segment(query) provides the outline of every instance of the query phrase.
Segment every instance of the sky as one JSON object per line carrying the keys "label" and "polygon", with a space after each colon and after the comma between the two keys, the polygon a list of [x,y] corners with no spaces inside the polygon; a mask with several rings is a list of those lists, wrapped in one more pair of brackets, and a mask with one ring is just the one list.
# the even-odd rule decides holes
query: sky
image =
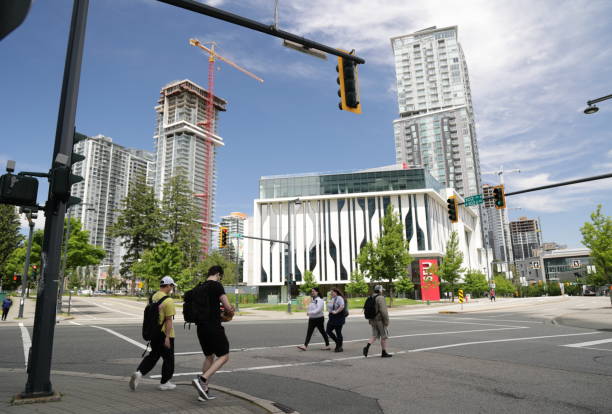
{"label": "sky", "polygon": [[[188,79],[207,87],[207,56],[187,43],[190,38],[218,42],[217,52],[266,80],[262,84],[221,62],[217,63],[215,93],[228,101],[228,111],[220,115],[218,127],[226,145],[218,151],[216,218],[237,211],[252,214],[261,176],[272,175],[355,170],[393,164],[395,160],[392,122],[399,116],[390,38],[433,26],[458,26],[458,38],[466,56],[472,92],[482,172],[520,169],[520,173],[504,174],[506,192],[612,172],[612,100],[599,104],[600,112],[585,116],[586,101],[612,93],[612,25],[612,2],[604,0],[578,1],[468,0],[464,1],[336,0],[279,0],[279,28],[330,46],[350,50],[367,61],[359,67],[362,115],[337,110],[336,57],[323,61],[283,47],[279,39],[152,0],[96,0],[90,2],[77,113],[77,130],[88,135],[104,134],[125,147],[153,150],[154,110],[161,87],[174,80]],[[72,5],[70,0],[35,0],[25,23],[0,42],[0,76],[3,91],[0,101],[0,167],[3,171],[7,160],[17,161],[17,171],[48,171],[52,152]],[[600,203],[605,214],[612,214],[612,178],[578,185],[508,197],[510,219],[523,216],[540,219],[544,240],[581,248],[580,227]],[[213,0],[205,3],[268,24],[273,22],[274,0]],[[498,184],[498,175],[484,174],[483,183]],[[41,181],[39,203],[46,199],[47,184]]]}

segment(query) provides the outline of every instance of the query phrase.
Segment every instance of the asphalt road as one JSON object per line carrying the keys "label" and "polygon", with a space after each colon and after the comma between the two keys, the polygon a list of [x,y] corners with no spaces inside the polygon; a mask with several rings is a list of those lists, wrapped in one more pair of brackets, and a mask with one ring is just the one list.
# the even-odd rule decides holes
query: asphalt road
{"label": "asphalt road", "polygon": [[[350,318],[344,330],[344,354],[319,350],[321,338],[315,333],[310,349],[304,353],[295,347],[304,341],[306,320],[230,322],[226,327],[232,350],[229,363],[213,378],[213,382],[281,403],[302,413],[428,413],[469,412],[612,413],[612,332],[557,325],[540,316],[552,313],[561,306],[583,306],[574,302],[563,305],[555,304],[509,311],[443,315],[403,315],[392,318],[390,348],[394,358],[381,359],[379,344],[373,345],[370,358],[363,358],[361,350],[369,333],[369,327],[362,317]],[[131,374],[140,360],[144,345],[140,335],[140,304],[108,301],[92,304],[89,300],[75,300],[75,321],[62,321],[56,328],[53,369],[126,376]],[[195,333],[177,324],[175,379],[185,380],[201,369],[202,357]],[[23,335],[32,328],[0,324],[0,366],[22,368],[24,363]],[[159,375],[161,363],[150,375]]]}

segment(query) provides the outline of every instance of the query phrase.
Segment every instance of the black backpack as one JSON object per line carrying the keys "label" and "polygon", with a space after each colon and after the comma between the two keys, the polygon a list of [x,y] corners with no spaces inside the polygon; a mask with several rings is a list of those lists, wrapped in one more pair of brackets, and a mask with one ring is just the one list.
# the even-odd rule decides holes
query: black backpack
{"label": "black backpack", "polygon": [[148,305],[145,307],[143,320],[142,333],[143,339],[150,342],[158,335],[161,333],[162,326],[159,322],[159,309],[161,305],[170,296],[163,296],[160,300],[156,302],[152,302],[152,296],[150,296]]}
{"label": "black backpack", "polygon": [[363,307],[364,311],[364,315],[366,319],[370,320],[375,318],[377,314],[376,307],[376,297],[379,295],[374,295],[376,296],[369,296],[366,300]]}
{"label": "black backpack", "polygon": [[184,296],[183,311],[184,320],[185,324],[198,323],[206,321],[209,319],[210,308],[209,303],[209,296],[206,291],[205,282],[199,284],[194,288],[186,292]]}

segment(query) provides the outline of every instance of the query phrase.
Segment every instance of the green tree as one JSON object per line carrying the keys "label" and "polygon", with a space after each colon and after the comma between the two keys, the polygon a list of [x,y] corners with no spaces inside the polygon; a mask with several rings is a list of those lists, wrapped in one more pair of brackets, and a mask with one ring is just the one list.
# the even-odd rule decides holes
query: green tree
{"label": "green tree", "polygon": [[180,290],[184,292],[191,289],[199,283],[205,281],[207,272],[211,266],[218,265],[224,269],[224,277],[222,281],[223,285],[232,285],[237,282],[236,275],[236,264],[233,262],[228,260],[217,250],[212,252],[202,261],[192,268],[186,268],[179,274],[175,280]]}
{"label": "green tree", "polygon": [[350,295],[355,297],[368,295],[367,294],[369,290],[369,285],[365,281],[363,274],[358,270],[352,272],[350,281],[345,287],[346,292]]}
{"label": "green tree", "polygon": [[107,268],[106,285],[107,289],[111,291],[111,292],[116,290],[119,286],[121,283],[121,279],[115,275],[114,267],[112,265]]}
{"label": "green tree", "polygon": [[388,286],[391,307],[393,300],[393,281],[400,278],[408,275],[408,268],[413,258],[409,255],[409,242],[403,238],[403,226],[398,215],[393,212],[393,208],[390,204],[385,213],[382,226],[382,233],[376,242],[370,242],[366,243],[359,253],[357,260],[361,272],[373,281],[385,281]]}
{"label": "green tree", "polygon": [[318,285],[315,281],[313,273],[309,270],[305,270],[303,279],[302,283],[299,286],[299,290],[303,293],[307,295],[309,294],[312,288],[317,287],[318,287]]}
{"label": "green tree", "polygon": [[406,294],[410,293],[414,291],[414,285],[411,280],[412,279],[408,276],[403,276],[398,279],[398,280],[395,284],[395,285],[397,292],[401,293]]}
{"label": "green tree", "polygon": [[[68,240],[67,260],[66,267],[67,270],[72,270],[78,267],[87,266],[98,265],[106,255],[105,250],[89,243],[89,231],[82,230],[82,226],[80,221],[76,219],[71,219],[70,232],[70,236]],[[67,225],[67,218],[65,221],[65,225]]]}
{"label": "green tree", "polygon": [[[19,231],[20,229],[20,221],[15,207],[11,205],[0,205],[0,275],[4,275],[6,273],[5,265],[15,250],[22,244],[23,238]],[[23,267],[19,270],[19,274],[23,272]]]}
{"label": "green tree", "polygon": [[169,242],[178,246],[185,256],[185,263],[187,267],[192,267],[198,261],[200,254],[200,238],[201,232],[200,225],[197,220],[200,218],[200,211],[189,182],[183,170],[179,169],[177,175],[173,176],[164,187],[164,195],[161,205],[161,211],[163,228],[166,238]]}
{"label": "green tree", "polygon": [[494,277],[495,287],[495,292],[497,296],[504,296],[513,295],[516,289],[512,282],[503,276],[499,275]]}
{"label": "green tree", "polygon": [[[152,188],[146,185],[143,179],[139,179],[136,183],[130,186],[127,197],[122,202],[122,208],[116,222],[110,229],[109,233],[112,237],[121,239],[121,244],[126,250],[119,273],[124,277],[130,274],[132,265],[140,259],[144,251],[152,248],[158,243],[162,241],[163,235],[163,226],[158,225],[162,220],[160,209]],[[132,272],[132,294],[135,289],[135,277]]]}
{"label": "green tree", "polygon": [[159,286],[159,282],[164,276],[168,275],[175,278],[181,273],[183,266],[184,256],[178,245],[165,242],[161,242],[153,248],[144,252],[140,261],[136,263],[132,266],[132,270],[135,275],[146,283],[146,290],[155,290]]}
{"label": "green tree", "polygon": [[453,231],[450,236],[449,241],[447,242],[445,254],[436,270],[436,274],[447,284],[452,295],[453,302],[454,300],[455,285],[461,276],[463,259],[463,254],[459,249],[458,235],[456,231]]}
{"label": "green tree", "polygon": [[468,292],[475,296],[482,296],[488,289],[488,283],[485,274],[480,271],[471,269],[466,272],[464,279],[464,289]]}
{"label": "green tree", "polygon": [[583,237],[582,244],[590,249],[596,273],[592,273],[587,276],[587,283],[591,285],[600,286],[608,283],[612,283],[612,217],[601,213],[602,206],[601,203],[591,215],[591,222],[585,222],[580,229]]}

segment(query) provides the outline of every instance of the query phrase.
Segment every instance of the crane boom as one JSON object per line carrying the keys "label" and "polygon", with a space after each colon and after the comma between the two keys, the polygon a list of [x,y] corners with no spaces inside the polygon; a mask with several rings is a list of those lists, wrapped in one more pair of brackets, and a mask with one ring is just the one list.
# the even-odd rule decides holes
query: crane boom
{"label": "crane boom", "polygon": [[213,50],[205,46],[197,39],[190,39],[190,44],[198,47],[202,49],[210,54],[211,58],[215,59],[215,58],[223,61],[236,69],[249,76],[257,80],[262,83],[265,81],[258,76],[239,66],[230,60],[220,55]]}

